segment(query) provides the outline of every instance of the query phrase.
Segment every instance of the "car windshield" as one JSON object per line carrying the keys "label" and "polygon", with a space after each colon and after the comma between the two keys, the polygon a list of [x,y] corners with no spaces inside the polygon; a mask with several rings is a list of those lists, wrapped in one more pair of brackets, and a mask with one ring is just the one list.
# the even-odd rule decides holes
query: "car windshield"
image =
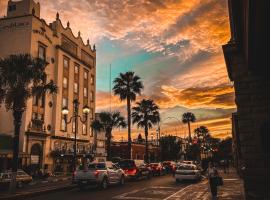
{"label": "car windshield", "polygon": [[104,163],[94,163],[96,164],[91,164],[89,165],[89,169],[101,169],[99,170],[103,169],[106,169],[106,164]]}
{"label": "car windshield", "polygon": [[179,165],[177,169],[180,170],[196,170],[197,169],[196,166],[192,165]]}
{"label": "car windshield", "polygon": [[133,168],[135,165],[134,161],[130,160],[123,160],[125,161],[121,161],[118,163],[121,168],[128,169]]}

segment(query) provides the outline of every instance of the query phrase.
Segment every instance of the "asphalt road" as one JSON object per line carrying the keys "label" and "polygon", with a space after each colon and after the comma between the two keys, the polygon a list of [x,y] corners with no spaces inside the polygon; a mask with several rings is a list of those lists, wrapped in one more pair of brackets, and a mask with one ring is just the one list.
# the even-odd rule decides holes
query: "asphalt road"
{"label": "asphalt road", "polygon": [[174,178],[170,175],[166,175],[159,177],[154,177],[150,180],[146,180],[132,181],[126,182],[124,186],[111,186],[105,190],[99,190],[95,188],[88,188],[82,191],[76,188],[68,191],[54,192],[47,194],[26,199],[33,200],[87,200],[91,199],[96,200],[128,200],[167,200],[174,195],[180,192],[191,184],[197,184],[195,183],[186,182],[184,183],[176,183]]}

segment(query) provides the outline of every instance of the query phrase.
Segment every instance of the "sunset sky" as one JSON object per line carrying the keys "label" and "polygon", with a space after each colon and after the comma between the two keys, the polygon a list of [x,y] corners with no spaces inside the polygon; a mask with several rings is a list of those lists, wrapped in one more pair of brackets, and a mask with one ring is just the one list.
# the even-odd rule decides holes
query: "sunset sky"
{"label": "sunset sky", "polygon": [[[187,134],[187,126],[178,122],[175,118],[179,120],[184,112],[193,112],[197,118],[197,122],[193,124],[193,129],[200,125],[206,125],[214,137],[225,137],[231,134],[231,113],[235,111],[234,96],[234,90],[228,78],[221,46],[229,41],[229,24],[226,0],[78,0],[40,0],[41,8],[41,16],[49,23],[55,20],[56,12],[59,12],[61,21],[65,24],[69,21],[75,36],[80,29],[84,42],[89,38],[91,44],[96,44],[97,52],[97,111],[108,111],[110,107],[109,94],[109,82],[110,78],[109,66],[112,65],[112,81],[120,72],[133,71],[142,78],[145,87],[142,96],[137,98],[151,98],[159,105],[161,114],[161,132],[165,134]],[[126,102],[120,102],[117,97],[112,97],[112,110],[119,110],[126,116]],[[115,139],[127,138],[127,130],[115,130],[114,135]],[[7,0],[0,0],[0,16],[5,15]],[[137,137],[139,132],[143,133],[143,130],[139,130],[134,126],[132,130],[133,137]],[[155,132],[155,128],[150,131]]]}

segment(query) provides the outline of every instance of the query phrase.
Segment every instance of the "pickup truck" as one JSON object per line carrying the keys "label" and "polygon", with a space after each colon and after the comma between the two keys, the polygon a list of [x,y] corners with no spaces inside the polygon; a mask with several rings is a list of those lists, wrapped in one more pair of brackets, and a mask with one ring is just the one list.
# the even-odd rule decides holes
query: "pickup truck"
{"label": "pickup truck", "polygon": [[107,189],[108,185],[116,184],[123,185],[124,185],[125,181],[125,174],[123,170],[116,165],[111,162],[99,162],[97,163],[93,163],[87,164],[83,166],[78,167],[76,171],[74,173],[74,182],[78,185],[80,189],[84,189],[86,185],[95,185],[99,187],[101,189]]}

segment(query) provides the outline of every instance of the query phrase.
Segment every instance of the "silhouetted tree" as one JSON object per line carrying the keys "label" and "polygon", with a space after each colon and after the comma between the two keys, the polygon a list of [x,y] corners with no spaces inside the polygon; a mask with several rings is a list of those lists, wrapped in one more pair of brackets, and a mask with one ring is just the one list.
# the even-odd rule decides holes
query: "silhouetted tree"
{"label": "silhouetted tree", "polygon": [[[101,112],[99,115],[99,120],[98,120],[95,122],[96,130],[100,130],[102,129],[105,131],[106,139],[107,154],[108,160],[111,160],[111,148],[112,130],[115,128],[120,128],[120,127],[124,128],[126,127],[126,123],[124,118],[125,117],[121,116],[120,112],[116,111],[118,112]],[[97,122],[98,121],[100,122]]]}
{"label": "silhouetted tree", "polygon": [[12,172],[13,172],[11,184],[10,189],[14,191],[16,184],[16,174],[18,166],[19,143],[19,139],[21,123],[22,116],[26,108],[26,103],[29,98],[35,97],[40,98],[47,93],[53,94],[57,92],[57,86],[51,81],[47,82],[45,70],[47,63],[45,60],[38,58],[34,58],[28,54],[21,54],[17,55],[10,55],[9,57],[0,59],[0,107],[3,102],[7,110],[11,110],[13,115],[14,121],[13,157]]}
{"label": "silhouetted tree", "polygon": [[126,100],[127,102],[127,111],[128,139],[129,158],[131,158],[131,109],[131,102],[136,100],[136,96],[139,94],[140,95],[143,88],[143,85],[141,81],[140,82],[140,77],[134,74],[134,72],[127,72],[125,73],[120,73],[119,77],[115,78],[114,82],[114,86],[113,88],[114,94],[119,96],[121,101]]}
{"label": "silhouetted tree", "polygon": [[139,128],[144,128],[145,136],[145,149],[146,155],[145,159],[148,163],[149,162],[148,147],[148,130],[152,128],[152,127],[160,121],[159,111],[159,107],[155,104],[153,100],[147,100],[143,99],[143,100],[135,104],[137,105],[131,109],[133,109],[132,116],[133,124],[135,124],[136,123]]}
{"label": "silhouetted tree", "polygon": [[189,141],[190,143],[192,139],[191,136],[191,129],[190,124],[191,122],[195,122],[196,120],[196,118],[194,114],[190,112],[186,112],[188,113],[184,113],[182,116],[182,121],[184,124],[188,124],[189,137]]}

